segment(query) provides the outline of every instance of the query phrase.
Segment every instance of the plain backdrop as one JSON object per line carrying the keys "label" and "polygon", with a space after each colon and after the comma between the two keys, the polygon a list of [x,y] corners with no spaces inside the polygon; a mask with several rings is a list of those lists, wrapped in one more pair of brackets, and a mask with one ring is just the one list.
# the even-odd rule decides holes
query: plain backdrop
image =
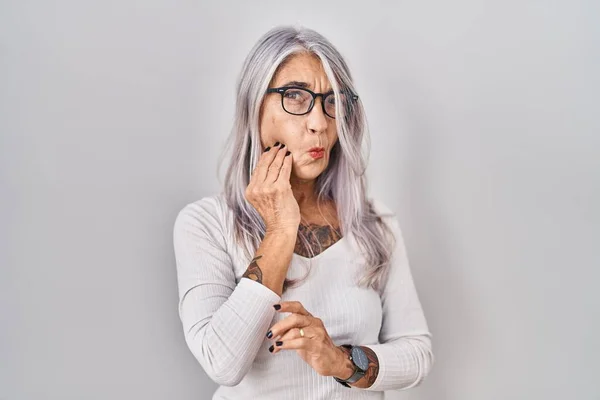
{"label": "plain backdrop", "polygon": [[388,394],[387,399],[435,400],[558,399],[600,400],[600,298],[597,288],[600,277],[600,125],[598,121],[600,84],[600,7],[598,1],[453,1],[385,2],[314,1],[214,2],[153,0],[83,1],[1,1],[0,6],[0,263],[0,400],[209,399],[216,387],[187,349],[178,317],[172,230],[175,215],[186,204],[221,190],[216,163],[232,124],[235,81],[246,54],[262,34],[279,23],[313,27],[331,40],[348,60],[368,116],[372,138],[368,174],[370,195],[378,197],[399,214],[415,280],[434,339],[435,366],[428,378],[419,388]]}

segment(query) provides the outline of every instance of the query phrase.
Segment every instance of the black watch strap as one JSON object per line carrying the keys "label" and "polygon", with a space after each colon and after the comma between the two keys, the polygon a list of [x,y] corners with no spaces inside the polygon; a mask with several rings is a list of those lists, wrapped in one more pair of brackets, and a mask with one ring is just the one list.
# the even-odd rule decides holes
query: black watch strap
{"label": "black watch strap", "polygon": [[343,380],[336,377],[334,377],[335,380],[342,385],[348,388],[352,387],[351,386]]}
{"label": "black watch strap", "polygon": [[366,371],[361,370],[354,362],[351,355],[352,347],[354,347],[350,345],[345,344],[340,346],[348,350],[348,356],[352,363],[354,367],[354,372],[351,377],[345,380],[335,377],[334,378],[336,381],[344,386],[350,388],[351,386],[347,383],[353,383],[359,380],[364,376]]}

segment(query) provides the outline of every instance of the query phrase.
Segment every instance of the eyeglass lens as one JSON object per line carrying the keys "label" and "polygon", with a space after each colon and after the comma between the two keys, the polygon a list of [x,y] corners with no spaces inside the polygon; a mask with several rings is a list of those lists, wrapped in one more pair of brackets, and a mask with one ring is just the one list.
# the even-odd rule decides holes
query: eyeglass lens
{"label": "eyeglass lens", "polygon": [[[313,101],[312,95],[307,90],[292,88],[294,89],[287,89],[283,94],[283,107],[286,112],[297,115],[306,114],[309,110]],[[326,114],[332,118],[336,117],[335,97],[333,93],[324,96],[323,103]],[[341,93],[340,98],[342,102],[342,107],[346,102],[345,95]]]}

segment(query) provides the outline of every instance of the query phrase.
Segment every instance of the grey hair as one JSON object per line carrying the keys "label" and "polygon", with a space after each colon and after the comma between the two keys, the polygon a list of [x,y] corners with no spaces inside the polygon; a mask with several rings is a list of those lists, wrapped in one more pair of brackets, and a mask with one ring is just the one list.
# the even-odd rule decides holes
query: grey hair
{"label": "grey hair", "polygon": [[[278,68],[293,54],[308,52],[319,57],[336,97],[336,115],[341,116],[335,119],[338,136],[338,140],[332,149],[328,167],[315,181],[318,203],[325,200],[332,200],[336,203],[342,236],[352,233],[363,252],[367,265],[363,275],[356,284],[380,291],[388,273],[391,253],[396,238],[377,213],[372,203],[367,198],[365,173],[367,162],[361,152],[364,139],[369,150],[370,145],[364,108],[359,100],[353,103],[350,109],[340,110],[341,104],[338,100],[341,89],[356,92],[348,66],[339,52],[325,37],[311,29],[279,25],[263,35],[251,50],[244,63],[238,81],[234,124],[225,149],[232,148],[232,154],[226,175],[224,192],[228,207],[233,211],[233,222],[236,241],[244,247],[248,260],[252,259],[265,234],[264,222],[256,210],[246,199],[244,194],[252,173],[262,152],[259,127],[260,110],[266,90]],[[303,278],[299,280],[285,280],[284,289],[301,283]],[[309,243],[299,232],[299,239]]]}

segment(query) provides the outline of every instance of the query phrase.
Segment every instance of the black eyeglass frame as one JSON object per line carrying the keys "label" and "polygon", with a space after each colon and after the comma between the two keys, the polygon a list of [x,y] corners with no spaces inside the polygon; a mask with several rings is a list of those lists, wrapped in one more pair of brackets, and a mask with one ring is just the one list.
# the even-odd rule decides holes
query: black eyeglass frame
{"label": "black eyeglass frame", "polygon": [[[283,86],[285,87],[272,88],[268,88],[265,93],[277,93],[281,94],[281,105],[284,111],[292,115],[299,115],[297,116],[305,115],[311,112],[314,106],[317,97],[321,97],[321,103],[324,114],[333,119],[336,117],[329,115],[325,109],[325,101],[328,96],[334,95],[334,90],[326,93],[316,93],[304,87],[296,86]],[[284,103],[284,96],[285,92],[290,89],[298,89],[303,90],[309,93],[312,97],[311,103],[307,111],[303,113],[299,114],[294,113],[290,112],[285,108]],[[348,95],[352,103],[358,100],[359,96],[355,94],[348,90],[343,90],[343,92]]]}

